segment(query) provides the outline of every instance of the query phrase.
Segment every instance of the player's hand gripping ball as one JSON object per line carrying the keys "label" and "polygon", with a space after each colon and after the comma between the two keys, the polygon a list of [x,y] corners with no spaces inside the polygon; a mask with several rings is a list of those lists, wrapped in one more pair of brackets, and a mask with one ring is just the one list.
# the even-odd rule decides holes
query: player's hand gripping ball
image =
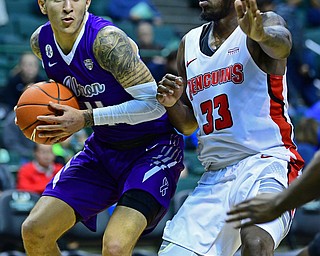
{"label": "player's hand gripping ball", "polygon": [[[38,125],[46,124],[45,123],[37,120],[37,116],[41,116],[54,115],[58,116],[63,114],[57,112],[49,106],[49,101],[56,103],[70,106],[74,108],[79,109],[79,105],[75,96],[71,90],[61,84],[54,82],[45,82],[41,82],[30,85],[25,90],[20,97],[16,106],[15,113],[16,111],[16,122],[20,129],[27,138],[39,144],[51,144],[49,138],[40,138],[36,129]],[[59,141],[63,141],[69,137],[65,137]]]}

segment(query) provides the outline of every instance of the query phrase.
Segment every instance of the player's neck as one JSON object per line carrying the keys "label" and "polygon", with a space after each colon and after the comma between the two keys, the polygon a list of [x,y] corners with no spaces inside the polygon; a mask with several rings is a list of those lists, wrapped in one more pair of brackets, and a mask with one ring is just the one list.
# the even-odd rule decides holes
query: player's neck
{"label": "player's neck", "polygon": [[70,53],[75,43],[85,24],[86,19],[84,19],[80,27],[73,33],[66,33],[59,31],[54,31],[54,36],[57,43],[64,54],[66,54],[66,55]]}
{"label": "player's neck", "polygon": [[215,21],[212,23],[210,35],[210,43],[219,46],[225,41],[236,28],[238,25],[236,17],[235,18],[231,17],[227,17],[218,21]]}
{"label": "player's neck", "polygon": [[[56,41],[58,44],[63,53],[67,55],[68,54],[70,53],[72,49],[77,37],[73,38],[73,37],[68,39],[67,37],[62,36],[61,38],[56,36]],[[62,38],[64,39],[61,39]]]}

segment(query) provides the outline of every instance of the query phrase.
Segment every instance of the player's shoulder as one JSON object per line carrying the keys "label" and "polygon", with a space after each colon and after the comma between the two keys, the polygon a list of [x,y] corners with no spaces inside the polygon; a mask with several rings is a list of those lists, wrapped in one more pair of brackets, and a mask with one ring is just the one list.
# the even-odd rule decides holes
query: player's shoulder
{"label": "player's shoulder", "polygon": [[32,34],[30,38],[30,45],[32,50],[39,59],[41,59],[41,56],[39,42],[39,37],[42,26],[41,26],[37,28]]}
{"label": "player's shoulder", "polygon": [[286,26],[286,22],[283,18],[283,17],[276,13],[272,11],[262,12],[263,21],[265,26],[279,25]]}
{"label": "player's shoulder", "polygon": [[119,47],[124,44],[129,44],[130,42],[129,38],[125,33],[125,32],[115,26],[104,26],[98,32],[94,41],[94,51],[96,55],[101,49],[102,49],[109,51],[110,51],[116,47]]}
{"label": "player's shoulder", "polygon": [[103,27],[98,31],[97,38],[106,37],[114,36],[119,37],[126,37],[126,35],[124,31],[117,27],[112,25],[107,25]]}
{"label": "player's shoulder", "polygon": [[111,62],[105,60],[113,57],[122,58],[124,54],[129,55],[134,55],[138,57],[138,46],[131,38],[127,36],[125,32],[115,26],[103,26],[97,34],[93,44],[93,52],[96,59],[99,63],[104,69],[109,70]]}
{"label": "player's shoulder", "polygon": [[39,36],[41,29],[42,26],[39,27],[33,32],[31,36],[31,40],[37,38],[39,38]]}

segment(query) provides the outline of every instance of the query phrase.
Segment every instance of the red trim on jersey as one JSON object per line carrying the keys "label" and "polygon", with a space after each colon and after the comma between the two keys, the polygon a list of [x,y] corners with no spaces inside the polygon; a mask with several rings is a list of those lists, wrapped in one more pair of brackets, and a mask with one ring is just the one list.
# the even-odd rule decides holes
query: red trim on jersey
{"label": "red trim on jersey", "polygon": [[283,76],[275,75],[268,75],[268,88],[270,99],[271,97],[270,104],[270,115],[273,121],[278,125],[284,146],[290,150],[296,157],[296,159],[291,158],[288,175],[288,180],[290,184],[298,175],[299,170],[304,166],[304,161],[296,149],[296,146],[292,140],[291,137],[293,129],[292,125],[288,122],[286,117],[284,114],[284,108],[285,106],[283,94]]}

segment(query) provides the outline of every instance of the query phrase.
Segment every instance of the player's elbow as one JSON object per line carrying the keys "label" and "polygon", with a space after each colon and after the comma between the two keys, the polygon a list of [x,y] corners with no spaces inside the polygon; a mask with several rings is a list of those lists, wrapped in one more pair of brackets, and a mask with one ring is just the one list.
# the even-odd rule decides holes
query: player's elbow
{"label": "player's elbow", "polygon": [[164,106],[162,105],[157,101],[152,101],[152,102],[149,107],[149,111],[148,111],[150,116],[154,116],[153,117],[152,119],[156,119],[162,117],[166,112],[166,110]]}

